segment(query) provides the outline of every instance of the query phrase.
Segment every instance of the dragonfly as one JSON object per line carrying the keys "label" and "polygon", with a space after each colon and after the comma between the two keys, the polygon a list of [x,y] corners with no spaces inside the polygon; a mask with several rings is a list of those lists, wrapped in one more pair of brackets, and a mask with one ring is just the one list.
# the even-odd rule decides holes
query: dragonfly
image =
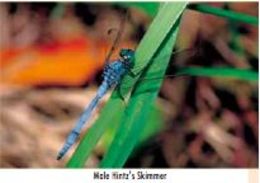
{"label": "dragonfly", "polygon": [[96,95],[92,100],[83,113],[80,117],[76,125],[72,130],[67,139],[64,145],[60,151],[57,158],[58,160],[62,158],[70,148],[75,142],[79,135],[82,128],[86,122],[90,117],[92,112],[95,108],[100,100],[107,92],[110,88],[117,86],[122,79],[126,74],[131,73],[131,69],[133,68],[134,64],[133,65],[134,57],[134,51],[130,49],[122,49],[120,52],[120,58],[117,60],[111,63],[107,64],[106,65],[103,72],[103,80],[98,90]]}
{"label": "dragonfly", "polygon": [[[69,134],[63,146],[59,152],[57,157],[57,161],[63,158],[76,141],[80,134],[81,130],[84,126],[91,116],[91,114],[98,104],[99,102],[109,89],[113,88],[118,86],[121,80],[127,75],[134,77],[135,75],[131,70],[134,66],[134,61],[135,51],[132,49],[124,48],[120,51],[118,59],[114,61],[110,62],[110,58],[118,43],[123,31],[125,20],[128,15],[126,11],[126,15],[124,19],[122,19],[119,27],[123,27],[118,33],[110,50],[105,60],[105,66],[103,70],[103,80],[97,91],[96,95],[85,109],[79,118],[74,127]],[[175,75],[167,75],[170,76],[177,76]],[[151,78],[154,79],[159,79],[157,78]],[[163,78],[158,78],[161,79]]]}
{"label": "dragonfly", "polygon": [[59,153],[58,152],[57,160],[60,160],[69,150],[76,141],[80,134],[81,130],[85,124],[90,118],[91,114],[98,104],[102,97],[106,94],[108,90],[118,85],[124,76],[128,74],[133,75],[131,71],[134,65],[134,50],[126,48],[121,50],[119,54],[119,58],[115,61],[109,62],[110,58],[118,43],[123,31],[124,25],[128,16],[128,12],[126,12],[126,16],[122,19],[119,27],[123,27],[118,33],[110,50],[105,60],[106,61],[102,76],[103,76],[103,80],[100,86],[97,91],[97,93],[90,103],[83,112],[80,117],[76,123],[75,127],[72,129]]}

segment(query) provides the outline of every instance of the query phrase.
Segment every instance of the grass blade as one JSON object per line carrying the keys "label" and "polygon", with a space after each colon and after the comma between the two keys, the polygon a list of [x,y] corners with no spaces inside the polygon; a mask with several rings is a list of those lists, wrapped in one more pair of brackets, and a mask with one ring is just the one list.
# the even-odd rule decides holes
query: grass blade
{"label": "grass blade", "polygon": [[135,7],[139,9],[140,9],[145,12],[150,16],[155,16],[157,14],[160,4],[159,2],[119,2],[115,3],[118,4],[123,7]]}
{"label": "grass blade", "polygon": [[[120,121],[120,125],[115,137],[107,153],[101,163],[100,167],[122,167],[131,153],[139,139],[144,129],[145,123],[149,115],[151,108],[156,97],[161,84],[161,81],[151,85],[148,82],[137,85],[133,91],[124,115]],[[169,61],[172,49],[176,40],[178,29],[180,16],[186,6],[186,2],[182,2],[178,3],[164,3],[154,21],[150,27],[146,35],[139,46],[136,53],[136,60],[138,63],[136,66],[138,69],[140,64],[147,65],[146,61],[153,62],[148,68],[143,75],[149,78],[149,73],[154,73],[157,69],[161,70],[157,77],[163,77]],[[169,57],[163,61],[159,59],[152,59],[155,52],[157,52],[156,57],[160,58],[163,54],[169,53]],[[162,26],[158,26],[159,23]],[[162,35],[162,37],[157,35]]]}
{"label": "grass blade", "polygon": [[241,13],[235,12],[230,10],[226,10],[219,8],[214,7],[204,4],[195,4],[197,5],[192,5],[188,7],[191,9],[196,10],[203,13],[207,13],[213,15],[223,17],[231,20],[238,21],[254,25],[258,25],[258,17],[253,16]]}
{"label": "grass blade", "polygon": [[179,68],[177,72],[177,74],[182,74],[194,76],[216,77],[220,77],[231,78],[249,81],[258,81],[258,73],[248,69],[229,68],[227,67],[215,67],[211,68],[203,67],[187,67],[183,68]]}

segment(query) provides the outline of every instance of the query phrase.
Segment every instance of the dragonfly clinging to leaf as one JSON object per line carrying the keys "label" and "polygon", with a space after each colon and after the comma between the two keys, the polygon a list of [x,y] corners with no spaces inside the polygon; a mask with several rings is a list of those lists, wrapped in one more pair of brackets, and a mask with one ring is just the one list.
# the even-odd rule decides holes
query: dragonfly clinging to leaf
{"label": "dragonfly clinging to leaf", "polygon": [[[58,160],[62,158],[76,141],[79,135],[81,130],[90,117],[92,112],[95,108],[100,100],[106,93],[110,88],[115,87],[119,84],[123,77],[127,74],[133,74],[131,71],[134,65],[134,51],[130,49],[121,49],[120,53],[119,54],[120,58],[112,62],[109,62],[110,57],[115,49],[116,45],[117,45],[123,29],[121,29],[118,33],[116,37],[113,45],[111,49],[106,58],[106,63],[103,72],[103,80],[99,88],[98,89],[96,96],[94,97],[90,103],[83,112],[76,124],[68,136],[65,143],[62,148],[59,152],[57,158]],[[124,27],[125,20],[123,19],[122,19],[120,27]],[[125,18],[127,17],[126,15]]]}

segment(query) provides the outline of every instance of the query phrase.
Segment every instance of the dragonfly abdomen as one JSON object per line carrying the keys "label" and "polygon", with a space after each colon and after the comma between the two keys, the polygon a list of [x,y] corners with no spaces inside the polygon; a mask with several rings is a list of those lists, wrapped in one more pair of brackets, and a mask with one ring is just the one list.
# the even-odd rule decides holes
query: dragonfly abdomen
{"label": "dragonfly abdomen", "polygon": [[94,110],[97,105],[99,101],[105,94],[108,91],[109,87],[108,83],[104,82],[103,82],[101,86],[99,88],[96,96],[92,100],[88,106],[83,112],[77,122],[75,126],[72,130],[67,138],[65,143],[64,145],[58,154],[57,158],[58,160],[62,158],[68,151],[71,147],[76,141],[80,133],[80,132],[84,125],[89,119],[93,110]]}

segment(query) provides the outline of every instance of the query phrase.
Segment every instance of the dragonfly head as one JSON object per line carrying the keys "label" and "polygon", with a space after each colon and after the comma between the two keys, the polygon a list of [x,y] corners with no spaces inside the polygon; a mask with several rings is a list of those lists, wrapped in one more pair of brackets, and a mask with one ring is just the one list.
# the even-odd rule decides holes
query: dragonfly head
{"label": "dragonfly head", "polygon": [[130,49],[121,49],[120,53],[120,57],[121,57],[123,62],[130,68],[133,68],[134,64],[134,51]]}

